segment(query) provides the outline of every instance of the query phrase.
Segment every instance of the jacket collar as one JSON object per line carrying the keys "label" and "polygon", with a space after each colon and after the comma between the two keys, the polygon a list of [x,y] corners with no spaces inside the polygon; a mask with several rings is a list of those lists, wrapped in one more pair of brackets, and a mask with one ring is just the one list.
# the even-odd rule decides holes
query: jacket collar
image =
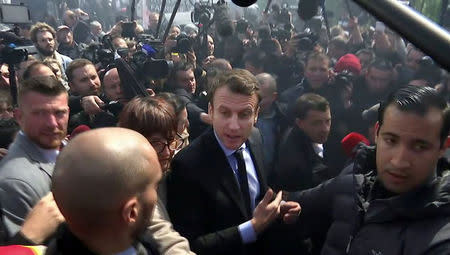
{"label": "jacket collar", "polygon": [[23,151],[28,156],[31,161],[33,161],[38,164],[40,169],[46,172],[50,177],[52,176],[55,162],[51,162],[46,159],[42,153],[38,148],[38,146],[27,137],[23,132],[24,131],[20,131],[16,137],[14,144],[18,149]]}
{"label": "jacket collar", "polygon": [[[450,175],[436,177],[434,175],[430,177],[426,184],[416,189],[406,193],[398,195],[392,194],[384,188],[377,176],[376,172],[375,147],[362,146],[359,150],[356,159],[354,169],[354,174],[364,174],[363,182],[355,186],[358,205],[359,209],[365,212],[364,221],[369,222],[384,222],[396,220],[399,218],[406,219],[419,219],[434,216],[438,214],[443,214],[450,215]],[[363,171],[362,167],[366,167],[366,172]]]}

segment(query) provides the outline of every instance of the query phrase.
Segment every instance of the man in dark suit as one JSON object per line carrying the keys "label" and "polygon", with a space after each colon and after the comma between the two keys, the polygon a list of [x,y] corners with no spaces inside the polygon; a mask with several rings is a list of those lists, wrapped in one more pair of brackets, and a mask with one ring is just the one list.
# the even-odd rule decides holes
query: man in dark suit
{"label": "man in dark suit", "polygon": [[266,174],[263,168],[263,157],[261,137],[258,130],[253,127],[259,112],[258,83],[255,77],[247,71],[237,69],[223,75],[218,81],[217,85],[212,89],[208,111],[213,127],[176,155],[172,163],[172,170],[168,182],[168,210],[176,230],[189,239],[193,251],[199,254],[265,254],[263,247],[264,239],[262,235],[279,215],[287,222],[298,216],[300,209],[298,204],[290,202],[281,202],[281,193],[277,194],[275,200],[273,191],[266,186]]}
{"label": "man in dark suit", "polygon": [[331,172],[324,159],[327,155],[326,146],[324,152],[324,145],[328,138],[331,126],[331,114],[329,102],[323,97],[319,95],[311,93],[306,93],[297,99],[295,107],[295,125],[285,133],[280,143],[278,154],[278,158],[275,167],[276,171],[272,180],[275,188],[280,190],[297,191],[314,187],[324,181],[333,177]]}

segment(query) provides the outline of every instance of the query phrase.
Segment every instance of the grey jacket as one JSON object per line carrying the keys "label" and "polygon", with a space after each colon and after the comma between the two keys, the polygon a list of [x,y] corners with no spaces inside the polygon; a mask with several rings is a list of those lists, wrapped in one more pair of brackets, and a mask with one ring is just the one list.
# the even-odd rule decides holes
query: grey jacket
{"label": "grey jacket", "polygon": [[51,179],[54,167],[54,162],[49,162],[34,143],[23,134],[19,132],[15,140],[10,147],[7,156],[0,161],[0,201],[2,208],[3,222],[8,236],[12,236],[18,232],[28,213],[37,202],[50,191]]}

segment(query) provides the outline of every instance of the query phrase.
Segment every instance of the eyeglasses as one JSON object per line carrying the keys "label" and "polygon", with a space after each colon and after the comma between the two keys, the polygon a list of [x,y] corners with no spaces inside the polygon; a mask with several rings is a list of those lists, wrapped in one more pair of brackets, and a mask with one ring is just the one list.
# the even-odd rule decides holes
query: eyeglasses
{"label": "eyeglasses", "polygon": [[180,148],[182,144],[179,143],[177,139],[169,142],[155,141],[150,141],[150,142],[154,148],[157,153],[161,153],[165,150],[166,146],[170,151],[174,151]]}

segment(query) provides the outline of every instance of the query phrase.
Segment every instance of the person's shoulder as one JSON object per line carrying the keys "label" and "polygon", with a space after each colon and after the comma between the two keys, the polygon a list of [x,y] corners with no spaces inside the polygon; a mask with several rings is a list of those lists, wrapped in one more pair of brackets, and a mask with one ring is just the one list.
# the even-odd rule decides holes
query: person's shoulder
{"label": "person's shoulder", "polygon": [[58,54],[60,55],[63,62],[66,63],[72,62],[72,59],[70,57],[60,53]]}
{"label": "person's shoulder", "polygon": [[175,155],[174,160],[178,161],[179,160],[185,160],[190,161],[193,163],[199,163],[195,161],[205,159],[208,157],[207,150],[212,146],[211,142],[213,142],[212,137],[213,136],[212,131],[208,131],[198,137],[191,142],[188,146],[184,148]]}

